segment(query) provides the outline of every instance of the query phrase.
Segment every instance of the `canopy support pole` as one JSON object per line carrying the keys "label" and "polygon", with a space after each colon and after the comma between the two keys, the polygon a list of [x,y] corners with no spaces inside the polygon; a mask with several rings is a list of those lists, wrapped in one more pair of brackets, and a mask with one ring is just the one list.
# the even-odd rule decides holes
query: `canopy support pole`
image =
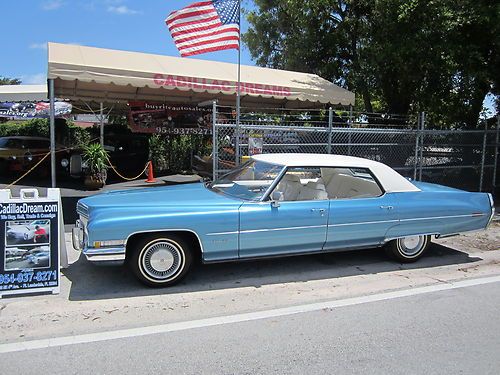
{"label": "canopy support pole", "polygon": [[235,149],[235,164],[237,167],[240,163],[240,117],[241,109],[240,111],[241,93],[240,87],[241,77],[241,72],[240,68],[241,58],[241,0],[238,0],[238,31],[239,35],[238,40],[238,63],[237,80],[238,78],[237,86],[236,109]]}
{"label": "canopy support pole", "polygon": [[54,79],[48,79],[49,102],[50,102],[49,114],[50,132],[50,143],[51,165],[51,184],[52,188],[56,188],[56,166],[55,143],[55,108],[54,85]]}
{"label": "canopy support pole", "polygon": [[103,148],[104,144],[104,119],[103,110],[104,112],[103,102],[100,102],[100,114],[99,118],[100,122],[100,144]]}
{"label": "canopy support pole", "polygon": [[212,181],[216,180],[218,176],[218,140],[216,127],[217,117],[217,101],[213,99],[212,108],[212,120],[213,124],[212,135],[212,166],[213,170]]}

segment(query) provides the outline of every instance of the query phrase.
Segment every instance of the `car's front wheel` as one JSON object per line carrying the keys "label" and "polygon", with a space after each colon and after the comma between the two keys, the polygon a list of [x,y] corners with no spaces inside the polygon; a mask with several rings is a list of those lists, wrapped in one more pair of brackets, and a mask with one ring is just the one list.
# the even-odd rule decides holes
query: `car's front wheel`
{"label": "car's front wheel", "polygon": [[425,252],[428,247],[430,243],[430,235],[417,235],[415,236],[411,236],[399,238],[391,241],[385,245],[385,249],[388,254],[397,260],[403,263],[409,263],[417,261]]}
{"label": "car's front wheel", "polygon": [[178,282],[186,275],[190,268],[192,261],[192,253],[190,249],[189,243],[179,236],[173,235],[151,235],[137,240],[133,246],[131,255],[129,259],[129,264],[132,270],[139,280],[148,286],[157,287],[169,286]]}

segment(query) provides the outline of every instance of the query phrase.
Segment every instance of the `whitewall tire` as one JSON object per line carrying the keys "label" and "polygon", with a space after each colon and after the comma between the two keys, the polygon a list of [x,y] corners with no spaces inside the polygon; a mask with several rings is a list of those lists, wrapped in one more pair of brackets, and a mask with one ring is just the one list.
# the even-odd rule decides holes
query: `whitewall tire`
{"label": "whitewall tire", "polygon": [[430,243],[430,235],[417,235],[415,236],[411,236],[399,238],[391,241],[385,245],[386,252],[391,256],[397,260],[403,263],[408,263],[417,261],[424,254],[428,247]]}
{"label": "whitewall tire", "polygon": [[180,236],[164,234],[157,234],[144,237],[136,241],[132,249],[132,253],[129,259],[129,264],[137,278],[143,283],[149,286],[156,287],[161,287],[173,285],[179,282],[188,272],[192,263],[192,254],[189,244]]}

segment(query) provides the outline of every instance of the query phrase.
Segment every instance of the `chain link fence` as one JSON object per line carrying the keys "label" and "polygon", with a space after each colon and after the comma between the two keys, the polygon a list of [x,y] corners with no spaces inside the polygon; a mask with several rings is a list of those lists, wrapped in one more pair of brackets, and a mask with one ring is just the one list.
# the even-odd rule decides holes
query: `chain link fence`
{"label": "chain link fence", "polygon": [[[216,178],[227,172],[254,152],[271,153],[313,153],[350,155],[379,161],[392,167],[404,176],[418,180],[442,184],[472,191],[494,191],[497,184],[496,174],[498,174],[499,123],[493,128],[481,130],[434,130],[426,121],[423,113],[415,117],[383,114],[359,113],[342,109],[316,110],[267,110],[263,112],[242,108],[239,131],[236,126],[235,108],[214,106],[213,125],[213,177]],[[256,149],[253,144],[257,138],[259,145]]]}

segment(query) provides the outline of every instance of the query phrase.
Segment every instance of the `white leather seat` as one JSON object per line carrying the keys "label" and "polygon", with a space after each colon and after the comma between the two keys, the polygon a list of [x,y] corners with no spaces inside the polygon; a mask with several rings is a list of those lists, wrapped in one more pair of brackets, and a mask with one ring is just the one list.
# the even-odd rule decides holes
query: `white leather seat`
{"label": "white leather seat", "polygon": [[329,198],[325,190],[325,186],[319,179],[318,182],[309,181],[305,186],[302,186],[297,198],[297,200],[301,201],[306,200],[325,200]]}
{"label": "white leather seat", "polygon": [[380,189],[375,181],[371,181],[363,178],[342,174],[336,174],[326,186],[326,190],[330,199],[336,199],[360,197],[372,197],[379,196],[381,193]]}
{"label": "white leather seat", "polygon": [[300,179],[297,175],[290,174],[286,174],[283,178],[278,185],[277,190],[283,192],[283,201],[296,201],[302,186]]}

